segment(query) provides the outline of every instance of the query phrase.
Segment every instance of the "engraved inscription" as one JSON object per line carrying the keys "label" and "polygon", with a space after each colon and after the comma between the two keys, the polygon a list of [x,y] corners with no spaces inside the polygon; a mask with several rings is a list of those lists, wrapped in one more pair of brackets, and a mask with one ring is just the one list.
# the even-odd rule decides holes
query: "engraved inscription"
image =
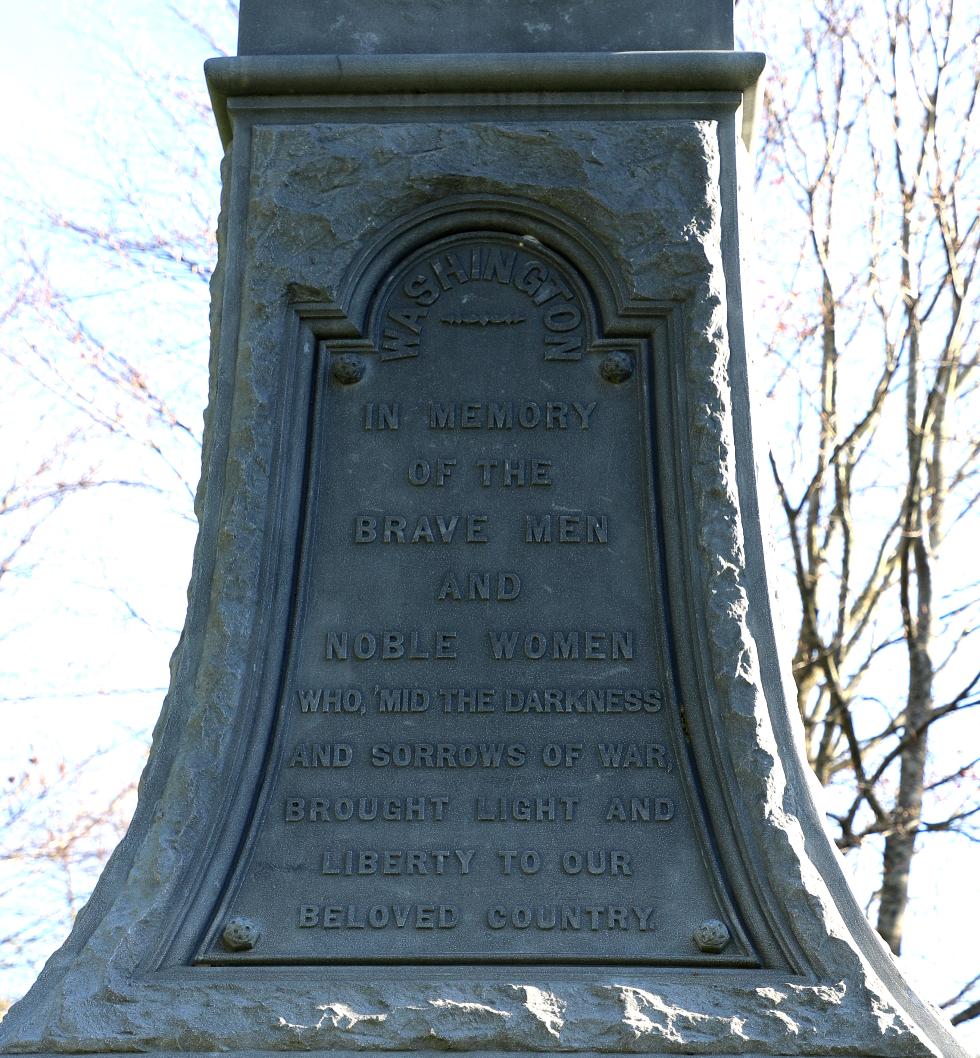
{"label": "engraved inscription", "polygon": [[[419,356],[431,311],[436,305],[450,309],[436,317],[450,326],[480,325],[490,330],[491,323],[517,325],[532,316],[538,325],[535,336],[539,355],[549,360],[580,360],[585,343],[585,317],[580,301],[564,271],[541,255],[516,246],[495,245],[488,240],[460,249],[448,249],[419,259],[398,278],[381,318],[380,358],[388,360]],[[506,288],[507,297],[501,295],[500,287]],[[467,312],[472,305],[477,311]],[[504,306],[511,311],[498,311]]]}
{"label": "engraved inscription", "polygon": [[[281,699],[254,816],[199,958],[214,963],[498,962],[727,965],[751,955],[737,927],[722,951],[692,940],[700,922],[735,921],[718,871],[688,759],[681,704],[675,693],[659,534],[672,515],[658,510],[654,484],[648,338],[627,341],[628,353],[603,331],[587,276],[538,240],[493,231],[442,237],[405,257],[375,290],[365,330],[375,350],[356,353],[368,365],[354,386],[332,368],[330,343],[321,346],[303,534]],[[230,951],[220,931],[233,918],[256,923],[262,944]]]}

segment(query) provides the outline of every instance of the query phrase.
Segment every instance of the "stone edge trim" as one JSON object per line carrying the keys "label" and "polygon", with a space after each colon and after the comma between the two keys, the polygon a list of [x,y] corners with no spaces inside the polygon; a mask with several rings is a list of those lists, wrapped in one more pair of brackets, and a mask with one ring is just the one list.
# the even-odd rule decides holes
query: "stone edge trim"
{"label": "stone edge trim", "polygon": [[709,91],[745,91],[756,84],[767,62],[764,54],[756,52],[674,51],[668,52],[406,55],[242,56],[212,58],[203,65],[222,143],[228,144],[233,132],[227,109],[228,100],[237,97],[402,93],[451,93],[645,91],[674,92]]}

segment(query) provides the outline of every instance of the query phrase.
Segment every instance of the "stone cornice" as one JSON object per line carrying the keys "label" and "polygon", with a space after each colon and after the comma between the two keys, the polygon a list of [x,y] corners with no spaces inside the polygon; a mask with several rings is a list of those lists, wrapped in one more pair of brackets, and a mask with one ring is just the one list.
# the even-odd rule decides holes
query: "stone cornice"
{"label": "stone cornice", "polygon": [[668,92],[743,91],[755,85],[766,63],[764,54],[752,52],[700,51],[674,51],[666,52],[455,54],[280,56],[246,56],[214,58],[204,64],[221,137],[226,143],[232,134],[226,104],[230,98],[265,96],[324,96],[393,93]]}

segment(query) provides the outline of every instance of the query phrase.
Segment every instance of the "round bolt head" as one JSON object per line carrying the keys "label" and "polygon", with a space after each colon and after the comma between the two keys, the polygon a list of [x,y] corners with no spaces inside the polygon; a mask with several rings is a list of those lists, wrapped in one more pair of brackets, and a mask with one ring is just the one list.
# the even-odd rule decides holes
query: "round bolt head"
{"label": "round bolt head", "polygon": [[635,369],[634,358],[630,353],[622,350],[616,350],[607,354],[600,363],[599,370],[601,377],[608,382],[615,384],[620,384],[632,377]]}
{"label": "round bolt head", "polygon": [[227,950],[234,952],[248,951],[253,949],[257,944],[260,933],[258,926],[249,920],[242,917],[236,917],[229,920],[224,927],[221,937],[222,943]]}
{"label": "round bolt head", "polygon": [[726,947],[730,940],[730,933],[728,927],[718,919],[709,919],[696,928],[693,934],[693,940],[700,950],[707,953],[719,953]]}
{"label": "round bolt head", "polygon": [[343,385],[350,385],[359,382],[364,376],[366,368],[365,362],[361,357],[351,354],[336,355],[332,360],[331,370],[334,380]]}

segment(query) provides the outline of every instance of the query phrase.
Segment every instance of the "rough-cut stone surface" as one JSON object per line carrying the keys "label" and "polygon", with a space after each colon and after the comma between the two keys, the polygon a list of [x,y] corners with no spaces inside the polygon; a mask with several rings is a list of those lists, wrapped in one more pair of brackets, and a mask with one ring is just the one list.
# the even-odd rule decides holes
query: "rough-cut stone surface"
{"label": "rough-cut stone surface", "polygon": [[[137,820],[66,947],[52,959],[34,990],[3,1024],[2,1043],[7,1051],[396,1050],[574,1051],[714,1055],[924,1056],[937,1054],[858,953],[807,850],[794,788],[786,779],[746,615],[745,555],[735,466],[717,132],[712,122],[610,122],[606,123],[264,126],[255,131],[244,241],[216,277],[214,366],[199,511],[202,518],[188,625],[173,662],[174,686],[158,726]],[[233,792],[222,786],[221,762],[240,751],[231,742],[262,609],[259,555],[268,505],[275,425],[268,413],[281,363],[283,314],[297,292],[326,301],[337,299],[349,261],[366,242],[410,211],[448,195],[508,195],[544,203],[598,234],[634,296],[684,302],[687,409],[701,573],[690,588],[707,614],[710,707],[734,765],[733,778],[760,865],[813,967],[808,975],[739,971],[480,971],[377,968],[319,982],[316,971],[147,970],[171,910],[196,879],[185,873],[206,846],[213,808]],[[237,329],[238,340],[222,345],[220,330]],[[235,261],[245,260],[238,300]]]}

